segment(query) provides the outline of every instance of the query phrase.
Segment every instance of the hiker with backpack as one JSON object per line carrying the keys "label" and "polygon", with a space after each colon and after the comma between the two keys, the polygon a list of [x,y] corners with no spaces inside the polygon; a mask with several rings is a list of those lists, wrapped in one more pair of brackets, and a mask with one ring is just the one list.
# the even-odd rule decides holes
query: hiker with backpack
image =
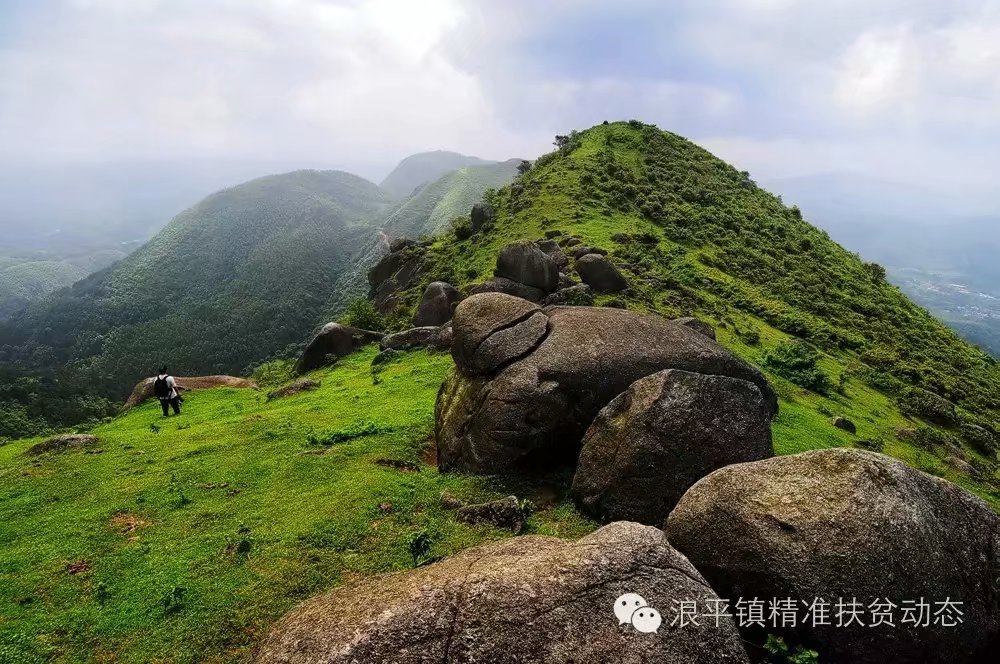
{"label": "hiker with backpack", "polygon": [[174,377],[168,374],[167,367],[163,366],[160,370],[154,381],[153,390],[155,396],[159,399],[162,409],[164,418],[169,416],[169,409],[172,408],[175,415],[180,415],[180,404],[182,400]]}

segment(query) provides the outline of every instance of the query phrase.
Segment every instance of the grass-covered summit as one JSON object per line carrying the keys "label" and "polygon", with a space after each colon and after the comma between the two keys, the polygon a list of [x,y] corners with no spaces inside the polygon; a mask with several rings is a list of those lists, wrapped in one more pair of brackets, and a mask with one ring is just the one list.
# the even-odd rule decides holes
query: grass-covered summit
{"label": "grass-covered summit", "polygon": [[[485,232],[469,236],[467,227],[440,238],[430,249],[425,280],[402,299],[412,307],[426,282],[443,278],[461,286],[490,278],[500,248],[512,241],[562,231],[589,245],[607,249],[628,278],[630,289],[625,295],[601,296],[597,303],[658,313],[665,316],[699,315],[719,328],[720,341],[765,370],[781,392],[782,409],[775,426],[793,433],[792,448],[853,444],[883,448],[925,469],[954,478],[996,501],[995,430],[1000,419],[1000,372],[995,359],[966,342],[886,281],[884,270],[841,247],[742,172],[681,137],[634,121],[605,124],[557,138],[558,150],[542,157],[511,185],[488,194],[497,219]],[[856,437],[831,426],[833,416],[846,416],[858,425]],[[975,466],[980,482],[951,469],[962,456]]]}

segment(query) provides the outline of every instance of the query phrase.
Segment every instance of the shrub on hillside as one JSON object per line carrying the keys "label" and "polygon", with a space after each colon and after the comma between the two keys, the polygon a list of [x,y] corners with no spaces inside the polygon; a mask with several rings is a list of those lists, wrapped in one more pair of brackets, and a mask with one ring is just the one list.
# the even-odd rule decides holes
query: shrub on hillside
{"label": "shrub on hillside", "polygon": [[902,413],[908,416],[918,416],[936,424],[944,426],[954,426],[957,422],[957,416],[954,404],[941,396],[920,388],[913,387],[906,390],[898,400],[898,404]]}
{"label": "shrub on hillside", "polygon": [[765,355],[764,364],[775,373],[795,384],[819,394],[827,394],[832,386],[829,378],[818,366],[819,352],[809,344],[799,341],[794,341],[780,344]]}
{"label": "shrub on hillside", "polygon": [[351,302],[346,309],[340,321],[345,325],[366,330],[383,331],[386,329],[386,320],[377,310],[372,302],[364,298],[358,298]]}

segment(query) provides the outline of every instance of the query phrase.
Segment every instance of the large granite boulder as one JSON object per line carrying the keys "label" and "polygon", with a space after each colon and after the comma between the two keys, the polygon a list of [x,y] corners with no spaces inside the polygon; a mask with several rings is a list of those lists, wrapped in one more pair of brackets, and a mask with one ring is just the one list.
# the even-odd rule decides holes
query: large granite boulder
{"label": "large granite boulder", "polygon": [[380,333],[351,327],[335,323],[327,323],[308,345],[296,365],[296,371],[300,373],[312,370],[327,365],[338,358],[347,356],[369,343],[379,343],[384,335]]}
{"label": "large granite boulder", "polygon": [[757,385],[772,414],[777,408],[777,397],[762,374],[721,346],[694,331],[662,318],[618,309],[586,307],[558,307],[542,310],[527,301],[499,294],[482,294],[467,298],[455,309],[452,353],[457,367],[442,386],[436,406],[436,436],[441,469],[485,473],[514,472],[575,463],[583,435],[600,410],[638,379],[667,368],[745,379]]}
{"label": "large granite boulder", "polygon": [[[615,523],[575,542],[540,536],[515,537],[472,548],[423,568],[356,581],[300,604],[276,624],[258,647],[253,660],[258,663],[395,664],[437,663],[460,664],[485,663],[496,664],[620,662],[630,664],[665,661],[674,664],[744,663],[749,662],[732,619],[671,628],[671,610],[680,600],[695,602],[699,612],[709,611],[718,598],[688,561],[669,545],[661,530],[632,523]],[[617,617],[616,602],[624,596],[663,613],[658,633],[644,633]]]}
{"label": "large granite boulder", "polygon": [[[212,389],[219,387],[227,387],[253,389],[258,389],[257,383],[249,379],[224,375],[214,375],[210,376],[190,377],[175,377],[177,388],[182,392],[192,390]],[[134,388],[122,409],[129,409],[139,405],[154,396],[154,387],[155,377],[149,377],[139,382]]]}
{"label": "large granite boulder", "polygon": [[534,243],[526,240],[522,240],[507,245],[501,250],[497,260],[495,275],[541,290],[546,293],[553,292],[558,287],[558,268],[555,262]]}
{"label": "large granite boulder", "polygon": [[[853,449],[827,449],[730,466],[714,472],[691,487],[671,513],[666,528],[670,542],[685,554],[721,595],[728,598],[791,598],[802,607],[819,599],[830,603],[831,625],[803,619],[796,628],[770,629],[817,649],[823,662],[860,664],[880,662],[911,663],[952,663],[993,661],[1000,645],[1000,518],[984,502],[952,483],[917,471],[897,460],[880,454]],[[834,617],[837,600],[855,598],[863,607],[861,624],[839,625]],[[887,600],[896,604],[894,625],[873,625],[872,602]],[[929,604],[928,625],[902,621],[903,607],[909,605],[911,619],[921,599]],[[942,616],[956,617],[942,602],[961,602],[962,622],[949,627],[941,624]],[[763,639],[763,632],[746,631],[751,640]]]}
{"label": "large granite boulder", "polygon": [[628,287],[628,283],[611,261],[602,255],[594,253],[588,253],[577,259],[575,267],[583,282],[597,292],[604,293],[618,292],[624,290]]}
{"label": "large granite boulder", "polygon": [[449,283],[441,281],[434,281],[427,286],[417,307],[413,322],[414,327],[439,326],[452,319],[452,307],[460,300],[460,292]]}
{"label": "large granite boulder", "polygon": [[431,326],[418,327],[387,335],[380,341],[380,350],[408,350],[418,348],[426,348],[436,350],[446,350],[451,347],[452,339],[452,328],[451,325]]}
{"label": "large granite boulder", "polygon": [[572,487],[572,495],[582,510],[599,521],[629,520],[657,526],[662,524],[684,492],[697,481],[717,469],[735,463],[759,460],[773,456],[770,427],[771,409],[756,385],[741,379],[669,369],[639,379],[601,411],[585,435]]}

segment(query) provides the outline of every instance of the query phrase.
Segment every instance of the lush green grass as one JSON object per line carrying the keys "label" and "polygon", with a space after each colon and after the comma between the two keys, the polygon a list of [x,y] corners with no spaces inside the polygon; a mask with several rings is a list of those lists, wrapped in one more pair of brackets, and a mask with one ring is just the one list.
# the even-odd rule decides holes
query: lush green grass
{"label": "lush green grass", "polygon": [[[391,362],[374,376],[369,365],[376,352],[371,348],[311,376],[322,382],[319,390],[269,402],[261,391],[222,389],[190,393],[181,417],[164,419],[153,402],[93,430],[101,450],[79,450],[28,457],[22,454],[35,440],[15,441],[0,449],[0,661],[91,661],[234,661],[247,651],[269,623],[297,602],[357,574],[377,573],[412,566],[408,538],[425,529],[432,537],[431,557],[445,555],[506,533],[459,523],[438,504],[443,489],[465,499],[486,500],[513,492],[539,505],[528,526],[535,532],[577,538],[594,527],[564,499],[565,477],[529,486],[492,479],[440,474],[428,461],[435,394],[452,361],[448,355],[413,352]],[[310,432],[375,432],[325,447],[307,444]],[[417,463],[418,473],[378,464],[380,459]],[[88,569],[71,575],[68,566],[80,563]],[[180,603],[168,599],[180,587]]]}

